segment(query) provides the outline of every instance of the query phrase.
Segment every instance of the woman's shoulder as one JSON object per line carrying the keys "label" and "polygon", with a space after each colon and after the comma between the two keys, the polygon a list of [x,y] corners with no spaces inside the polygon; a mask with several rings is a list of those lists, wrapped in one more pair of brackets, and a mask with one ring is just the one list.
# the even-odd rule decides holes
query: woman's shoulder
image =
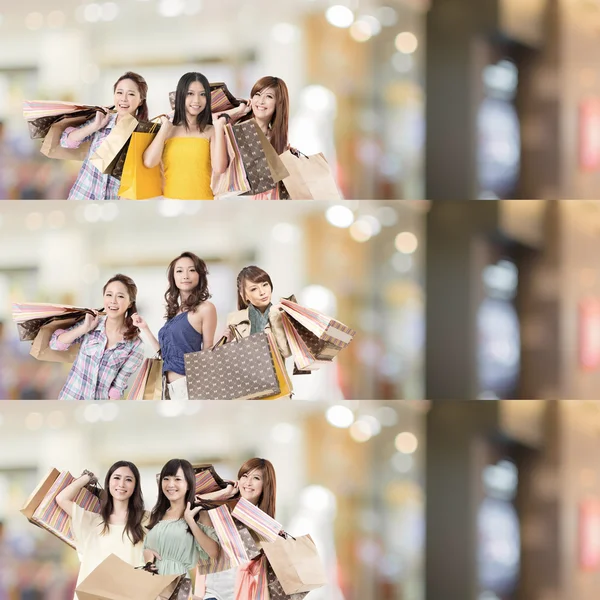
{"label": "woman's shoulder", "polygon": [[227,315],[227,325],[233,325],[238,324],[245,321],[248,321],[249,317],[248,316],[248,308],[232,312]]}

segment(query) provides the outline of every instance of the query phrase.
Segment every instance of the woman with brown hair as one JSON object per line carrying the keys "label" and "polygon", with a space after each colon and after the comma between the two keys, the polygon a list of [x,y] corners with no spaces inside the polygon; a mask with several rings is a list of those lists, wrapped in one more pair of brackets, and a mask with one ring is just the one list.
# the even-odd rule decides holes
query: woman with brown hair
{"label": "woman with brown hair", "polygon": [[121,117],[132,114],[138,121],[148,121],[147,97],[148,85],[142,76],[133,72],[126,72],[115,83],[113,87],[114,99],[114,112],[103,113],[98,111],[94,117],[79,127],[69,127],[63,132],[60,142],[62,147],[69,148],[77,148],[84,142],[91,141],[90,148],[81,168],[78,176],[69,194],[68,199],[100,200],[113,200],[118,199],[120,181],[108,174],[104,174],[91,163],[90,159],[105,139],[111,132]]}
{"label": "woman with brown hair", "polygon": [[144,565],[143,542],[145,535],[144,522],[146,518],[139,471],[133,463],[126,461],[118,461],[110,467],[105,478],[105,484],[100,496],[101,509],[99,514],[85,510],[74,502],[78,494],[86,485],[96,482],[95,475],[87,470],[56,496],[57,503],[71,519],[71,528],[75,539],[77,552],[81,562],[77,580],[77,584],[84,580],[101,562],[113,554],[135,567]]}
{"label": "woman with brown hair", "polygon": [[175,400],[188,399],[184,359],[186,353],[196,352],[213,345],[217,319],[215,305],[208,301],[210,297],[207,280],[208,270],[204,261],[191,252],[184,252],[170,263],[168,270],[169,287],[164,296],[167,304],[166,323],[159,331],[158,339],[153,335],[144,319],[137,314],[133,315],[133,322],[145,335],[156,352],[160,351],[163,359],[163,372],[166,377],[170,398]]}
{"label": "woman with brown hair", "polygon": [[122,274],[117,274],[108,281],[103,288],[104,306],[104,316],[96,312],[94,316],[87,314],[83,320],[66,330],[58,329],[53,333],[49,345],[52,350],[65,351],[74,343],[82,344],[64,386],[57,399],[86,400],[109,399],[122,399],[129,378],[141,365],[144,355],[138,327],[134,324],[132,316],[137,312],[136,303],[137,287],[132,279]]}

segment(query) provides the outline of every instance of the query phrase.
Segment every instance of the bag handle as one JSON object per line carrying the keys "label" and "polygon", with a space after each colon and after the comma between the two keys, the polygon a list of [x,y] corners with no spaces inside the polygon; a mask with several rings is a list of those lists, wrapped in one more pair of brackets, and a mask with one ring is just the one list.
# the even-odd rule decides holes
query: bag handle
{"label": "bag handle", "polygon": [[233,343],[233,341],[238,342],[244,339],[243,338],[235,326],[236,325],[228,325],[228,329],[232,332],[235,339],[233,340],[228,340],[228,336],[222,336],[218,341],[210,350],[213,351],[227,343]]}

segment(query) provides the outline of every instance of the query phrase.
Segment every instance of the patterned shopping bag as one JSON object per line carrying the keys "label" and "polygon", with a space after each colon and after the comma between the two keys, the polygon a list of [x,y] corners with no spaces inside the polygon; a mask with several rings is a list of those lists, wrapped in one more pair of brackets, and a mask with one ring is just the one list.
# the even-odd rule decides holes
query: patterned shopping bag
{"label": "patterned shopping bag", "polygon": [[257,534],[262,541],[276,541],[283,529],[282,524],[278,522],[256,506],[243,498],[240,498],[232,511],[232,516]]}

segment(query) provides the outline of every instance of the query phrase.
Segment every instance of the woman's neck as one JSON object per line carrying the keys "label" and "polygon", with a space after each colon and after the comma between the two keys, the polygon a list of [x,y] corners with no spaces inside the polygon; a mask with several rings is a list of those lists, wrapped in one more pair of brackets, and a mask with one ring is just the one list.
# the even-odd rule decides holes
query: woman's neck
{"label": "woman's neck", "polygon": [[123,331],[125,324],[125,316],[121,315],[117,317],[111,317],[109,314],[106,319],[105,327],[108,333],[120,333]]}
{"label": "woman's neck", "polygon": [[129,500],[118,500],[113,497],[113,507],[111,515],[113,517],[119,521],[125,521],[128,513],[128,508]]}
{"label": "woman's neck", "polygon": [[270,119],[265,119],[254,115],[254,117],[262,131],[266,135],[268,134],[269,130]]}
{"label": "woman's neck", "polygon": [[175,502],[171,502],[166,514],[167,515],[172,518],[176,518],[178,519],[183,517],[184,509],[185,504],[183,499],[182,499]]}
{"label": "woman's neck", "polygon": [[187,303],[187,301],[191,294],[191,292],[187,291],[180,291],[180,308],[184,306],[183,305]]}
{"label": "woman's neck", "polygon": [[199,131],[198,123],[197,121],[197,117],[186,114],[186,117],[187,129],[194,132]]}

